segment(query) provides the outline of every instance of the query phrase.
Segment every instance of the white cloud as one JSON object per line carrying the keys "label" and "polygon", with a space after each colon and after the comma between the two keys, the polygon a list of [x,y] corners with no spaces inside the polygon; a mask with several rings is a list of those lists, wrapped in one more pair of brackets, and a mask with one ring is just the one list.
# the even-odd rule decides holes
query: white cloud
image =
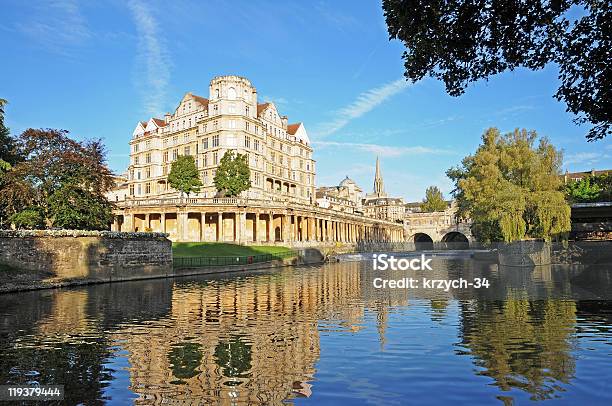
{"label": "white cloud", "polygon": [[343,108],[335,112],[336,119],[322,125],[323,129],[316,134],[319,136],[324,136],[331,135],[345,126],[351,121],[364,115],[391,97],[400,92],[409,86],[409,83],[403,78],[394,81],[362,93],[351,103]]}
{"label": "white cloud", "polygon": [[43,4],[36,4],[36,8],[32,12],[29,19],[26,23],[18,24],[17,28],[24,33],[47,48],[48,50],[62,54],[69,54],[67,47],[78,45],[85,41],[91,37],[91,33],[88,28],[85,20],[81,13],[78,2],[74,0],[56,0]]}
{"label": "white cloud", "polygon": [[564,165],[573,165],[577,164],[588,165],[593,165],[598,163],[605,159],[607,159],[611,156],[605,153],[587,152],[580,152],[576,153],[570,154],[564,159]]}
{"label": "white cloud", "polygon": [[405,147],[397,146],[393,146],[365,143],[336,142],[332,141],[316,141],[312,144],[322,148],[328,147],[347,148],[357,149],[363,151],[369,152],[382,157],[396,157],[408,155],[425,155],[430,154],[439,155],[454,154],[454,151],[436,148],[432,148],[420,146]]}
{"label": "white cloud", "polygon": [[163,42],[158,33],[158,25],[154,17],[150,12],[149,7],[138,0],[132,0],[127,4],[130,10],[137,28],[139,43],[139,63],[143,70],[139,76],[138,84],[142,87],[144,98],[144,106],[146,111],[149,115],[154,116],[162,112],[166,93],[166,88],[170,77],[169,60]]}

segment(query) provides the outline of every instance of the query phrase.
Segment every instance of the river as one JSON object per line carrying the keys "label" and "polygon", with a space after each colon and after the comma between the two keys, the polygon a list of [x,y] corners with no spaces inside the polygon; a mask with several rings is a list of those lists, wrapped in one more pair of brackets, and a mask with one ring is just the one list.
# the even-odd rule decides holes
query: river
{"label": "river", "polygon": [[[66,404],[293,404],[297,405],[380,404],[523,404],[541,400],[546,404],[612,404],[612,300],[612,269],[608,267],[546,267],[501,269],[498,265],[466,259],[436,258],[432,264],[433,271],[374,271],[370,262],[350,262],[237,274],[137,281],[0,295],[0,384],[64,384]],[[374,278],[397,279],[405,277],[442,279],[486,278],[490,287],[449,289],[374,289]]]}

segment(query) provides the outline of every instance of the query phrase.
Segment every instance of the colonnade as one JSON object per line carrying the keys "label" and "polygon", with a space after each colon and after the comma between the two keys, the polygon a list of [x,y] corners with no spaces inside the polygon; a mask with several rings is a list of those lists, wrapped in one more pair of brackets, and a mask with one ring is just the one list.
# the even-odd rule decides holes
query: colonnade
{"label": "colonnade", "polygon": [[351,243],[366,241],[378,242],[376,241],[397,242],[403,240],[403,230],[401,225],[394,225],[368,218],[345,218],[314,213],[301,213],[288,211],[278,212],[271,210],[246,210],[242,211],[196,210],[123,212],[117,215],[111,229],[115,231],[152,231],[169,233],[171,241],[198,241],[248,243],[334,242]]}

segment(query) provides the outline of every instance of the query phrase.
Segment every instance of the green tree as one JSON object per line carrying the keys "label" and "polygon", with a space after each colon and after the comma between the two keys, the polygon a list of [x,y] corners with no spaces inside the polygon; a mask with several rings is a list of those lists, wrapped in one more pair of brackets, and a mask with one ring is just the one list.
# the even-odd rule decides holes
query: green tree
{"label": "green tree", "polygon": [[195,163],[194,157],[189,155],[181,155],[172,163],[170,172],[168,176],[168,182],[170,186],[179,191],[182,199],[183,194],[198,193],[202,184],[199,177],[199,173]]}
{"label": "green tree", "polygon": [[460,167],[451,169],[446,173],[455,183],[454,194],[459,204],[459,215],[471,218],[473,223],[472,232],[480,241],[513,241],[528,238],[540,238],[547,239],[568,232],[570,228],[570,209],[561,190],[560,170],[562,163],[562,156],[546,138],[541,138],[537,147],[533,147],[538,137],[534,131],[519,130],[503,135],[495,128],[490,128],[483,134],[482,141],[475,154],[464,158]]}
{"label": "green tree", "polygon": [[568,198],[571,202],[592,202],[598,200],[599,197],[602,190],[598,184],[592,181],[591,177],[588,176],[583,178],[576,182],[572,182],[568,183],[565,187],[565,191]]}
{"label": "green tree", "polygon": [[10,130],[5,126],[4,119],[4,106],[8,103],[7,100],[0,98],[0,171],[4,170],[5,172],[9,168],[4,164],[14,165],[19,159],[16,149],[16,141],[10,134]]}
{"label": "green tree", "polygon": [[27,208],[18,212],[17,212],[10,216],[9,221],[14,224],[16,228],[21,229],[40,229],[44,227],[45,218],[40,208]]}
{"label": "green tree", "polygon": [[247,190],[251,187],[250,172],[246,154],[236,154],[231,150],[227,150],[221,160],[214,178],[214,183],[220,195],[231,197],[237,196],[242,192]]}
{"label": "green tree", "polygon": [[426,193],[421,206],[421,210],[425,212],[431,212],[444,211],[447,207],[447,202],[444,200],[443,195],[439,188],[435,186],[431,186],[426,189]]}
{"label": "green tree", "polygon": [[383,0],[383,8],[390,38],[401,40],[407,49],[403,54],[407,78],[414,82],[428,75],[445,82],[447,93],[453,96],[461,96],[469,83],[488,78],[502,72],[522,67],[533,70],[539,70],[550,64],[558,65],[560,86],[553,97],[566,103],[567,110],[575,114],[577,123],[589,122],[593,124],[586,136],[588,140],[602,139],[612,132],[612,62],[609,51],[612,47],[611,29],[612,11],[609,0],[573,0],[553,1],[543,0],[515,1],[482,0],[477,2],[469,0],[442,1],[438,0]]}
{"label": "green tree", "polygon": [[[100,140],[78,142],[68,137],[67,131],[48,129],[27,129],[18,138],[18,153],[22,160],[18,162],[6,173],[0,186],[0,205],[7,208],[7,215],[13,216],[21,212],[24,206],[41,212],[46,224],[57,227],[95,230],[106,229],[112,218],[112,204],[105,199],[105,195],[113,185],[112,175],[105,162],[105,150]],[[28,218],[34,217],[29,213]]]}

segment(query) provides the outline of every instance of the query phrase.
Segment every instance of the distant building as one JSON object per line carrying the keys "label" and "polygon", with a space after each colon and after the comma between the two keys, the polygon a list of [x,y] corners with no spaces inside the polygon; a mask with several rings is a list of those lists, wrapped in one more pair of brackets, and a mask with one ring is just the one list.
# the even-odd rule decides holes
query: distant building
{"label": "distant building", "polygon": [[367,194],[365,199],[363,201],[363,210],[365,215],[372,218],[388,220],[388,221],[403,222],[405,213],[405,204],[403,198],[388,197],[384,189],[384,183],[381,172],[379,159],[377,156],[373,193]]}
{"label": "distant building", "polygon": [[353,180],[346,176],[340,183],[338,186],[326,187],[320,187],[316,189],[316,201],[318,206],[334,210],[352,213],[362,213],[362,190]]}
{"label": "distant building", "polygon": [[566,171],[562,177],[565,184],[572,182],[576,182],[586,177],[592,176],[607,175],[612,176],[612,169],[602,170],[596,170],[592,169],[591,171],[577,172],[570,172]]}

